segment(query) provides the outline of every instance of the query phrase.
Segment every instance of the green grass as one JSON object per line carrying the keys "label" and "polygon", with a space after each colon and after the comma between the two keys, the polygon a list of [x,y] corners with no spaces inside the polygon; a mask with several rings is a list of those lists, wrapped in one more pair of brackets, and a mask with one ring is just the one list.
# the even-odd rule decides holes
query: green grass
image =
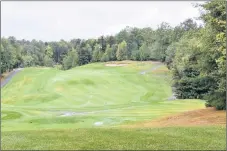
{"label": "green grass", "polygon": [[[2,149],[58,149],[59,146],[62,149],[91,149],[88,147],[86,148],[86,144],[90,142],[93,149],[101,149],[103,143],[103,149],[124,149],[128,148],[137,149],[159,148],[171,140],[170,137],[163,138],[164,143],[160,140],[153,140],[155,137],[150,137],[146,134],[133,129],[128,131],[117,129],[109,129],[124,124],[147,120],[153,120],[165,116],[189,110],[204,108],[204,102],[201,100],[180,100],[168,101],[167,99],[171,96],[170,77],[168,71],[164,65],[160,67],[163,72],[149,72],[143,75],[139,72],[151,69],[155,64],[143,62],[130,62],[129,66],[117,67],[107,67],[102,63],[96,63],[78,67],[65,71],[49,68],[26,68],[16,75],[2,90],[2,117],[1,115],[2,123],[1,127],[2,131]],[[137,137],[142,137],[156,142],[153,146],[146,143],[131,145],[130,141],[137,141]],[[145,129],[146,133],[158,135],[161,129],[153,129],[149,130]],[[88,136],[94,133],[102,140],[89,140]],[[180,128],[178,134],[185,132],[196,131],[196,129],[184,129]],[[74,116],[60,116],[66,112],[75,112]],[[164,135],[172,136],[171,131],[179,130],[172,128],[170,132]],[[132,136],[132,140],[125,140],[125,136]],[[201,129],[205,133],[210,129]],[[105,139],[114,141],[109,141],[100,143],[100,141],[105,141]],[[183,147],[190,148],[190,145],[178,147]],[[114,139],[120,139],[120,144]],[[119,133],[123,134],[119,136],[114,136]],[[103,124],[97,126],[97,122]],[[113,132],[113,136],[107,137]],[[177,146],[173,144],[169,148]],[[69,142],[64,142],[65,138]],[[58,135],[54,136],[55,131]],[[223,147],[223,144],[218,147]],[[84,132],[86,135],[82,136]],[[221,138],[218,137],[213,140]],[[186,138],[188,137],[181,135]]]}
{"label": "green grass", "polygon": [[95,150],[109,149],[116,150],[116,149],[121,150],[162,150],[223,150],[226,148],[225,133],[226,129],[219,127],[207,127],[187,128],[177,127],[175,128],[164,128],[142,129],[133,129],[135,130],[127,129],[100,129],[96,128],[90,129],[77,129],[55,130],[45,130],[27,131],[5,132],[2,133],[2,149],[19,149],[24,150],[28,149],[51,150],[88,150],[86,149]]}

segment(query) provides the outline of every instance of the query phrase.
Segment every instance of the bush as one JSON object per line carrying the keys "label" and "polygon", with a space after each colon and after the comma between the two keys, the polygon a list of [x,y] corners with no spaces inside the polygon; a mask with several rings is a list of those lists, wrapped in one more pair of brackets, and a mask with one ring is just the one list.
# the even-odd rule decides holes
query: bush
{"label": "bush", "polygon": [[55,68],[59,70],[63,70],[63,66],[61,65],[54,65],[54,69]]}
{"label": "bush", "polygon": [[220,92],[216,91],[214,92],[210,92],[209,95],[206,96],[207,102],[205,103],[209,106],[212,106],[216,108],[218,110],[226,110],[226,92]]}
{"label": "bush", "polygon": [[214,81],[212,78],[208,77],[201,77],[200,76],[193,78],[183,77],[182,79],[175,81],[174,85],[175,89],[175,91],[177,98],[186,99],[186,98],[193,99],[204,99],[207,94],[211,91],[210,89],[214,82]]}

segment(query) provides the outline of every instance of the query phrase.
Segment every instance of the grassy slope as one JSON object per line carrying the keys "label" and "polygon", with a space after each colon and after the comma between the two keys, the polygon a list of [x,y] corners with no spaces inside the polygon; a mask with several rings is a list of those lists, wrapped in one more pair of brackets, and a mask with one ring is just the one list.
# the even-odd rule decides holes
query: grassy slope
{"label": "grassy slope", "polygon": [[[2,89],[2,145],[2,149],[18,149],[47,149],[59,146],[62,149],[85,149],[86,144],[83,140],[90,139],[85,136],[90,134],[90,132],[95,134],[97,138],[102,139],[99,141],[93,140],[87,140],[92,142],[93,149],[100,148],[100,141],[104,140],[113,133],[109,140],[119,139],[122,140],[120,147],[116,141],[110,142],[102,142],[105,144],[103,149],[111,148],[124,149],[130,146],[130,141],[136,141],[137,137],[142,137],[145,139],[153,139],[157,136],[149,136],[135,130],[128,131],[116,129],[102,130],[92,129],[72,130],[76,128],[93,128],[95,122],[103,122],[102,127],[113,127],[120,124],[131,123],[136,121],[151,120],[179,112],[200,108],[204,108],[204,103],[198,100],[170,101],[165,100],[171,95],[167,72],[165,68],[161,67],[159,73],[151,72],[144,75],[139,74],[140,71],[146,70],[152,68],[155,64],[147,63],[137,63],[135,62],[126,67],[106,67],[101,63],[91,64],[66,71],[60,71],[55,69],[41,68],[28,68],[21,72],[6,86]],[[151,145],[141,144],[141,146],[135,146],[131,149],[153,149],[161,147],[162,141],[154,140],[156,145]],[[83,113],[84,114],[68,117],[59,117],[64,111],[71,111]],[[195,129],[187,129],[175,128],[180,130],[177,135],[185,132],[188,136],[190,131],[199,131]],[[159,135],[160,129],[146,130],[147,133]],[[209,129],[202,129],[201,135],[198,139],[204,134],[209,133]],[[133,135],[132,139],[125,140],[124,135]],[[170,131],[166,131],[166,135],[170,136],[174,130],[174,127]],[[115,135],[120,133],[119,132],[123,134],[121,139]],[[221,136],[215,135],[214,139],[220,140]],[[70,142],[58,143],[62,141],[66,138]],[[221,132],[226,129],[221,128],[217,133]],[[54,135],[55,131],[59,131],[59,135]],[[169,142],[168,137],[163,139]],[[74,136],[72,140],[68,135]],[[52,142],[46,141],[53,138]],[[223,149],[223,144],[218,146]],[[80,138],[86,133],[84,138]],[[45,139],[39,139],[45,137]],[[31,140],[26,138],[32,138]],[[175,147],[170,145],[169,147]]]}

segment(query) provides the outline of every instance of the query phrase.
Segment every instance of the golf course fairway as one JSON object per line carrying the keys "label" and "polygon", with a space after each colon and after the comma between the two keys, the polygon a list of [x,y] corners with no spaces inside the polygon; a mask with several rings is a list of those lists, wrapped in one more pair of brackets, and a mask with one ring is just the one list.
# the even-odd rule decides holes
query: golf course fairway
{"label": "golf course fairway", "polygon": [[120,125],[129,125],[145,121],[151,121],[189,111],[201,109],[205,109],[204,100],[172,100],[168,99],[172,96],[171,83],[171,75],[165,65],[158,62],[144,61],[145,62],[127,61],[120,62],[98,63],[89,64],[64,71],[53,68],[35,67],[25,68],[15,75],[1,90],[1,149],[14,149],[31,150],[36,149],[43,150],[60,149],[64,150],[91,149],[146,149],[150,150],[159,149],[177,149],[204,150],[209,149],[224,150],[226,147],[225,127],[219,125],[172,127],[143,127],[135,128],[123,127]]}

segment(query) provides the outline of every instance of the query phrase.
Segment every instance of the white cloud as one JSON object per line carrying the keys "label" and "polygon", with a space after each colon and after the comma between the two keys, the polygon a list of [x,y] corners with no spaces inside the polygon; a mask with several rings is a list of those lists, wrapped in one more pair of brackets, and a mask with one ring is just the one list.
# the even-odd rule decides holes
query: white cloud
{"label": "white cloud", "polygon": [[188,18],[198,17],[199,13],[198,9],[193,7],[190,2],[177,2],[172,1],[168,2],[144,2],[135,1],[127,2],[117,2],[111,1],[103,2],[99,1],[93,2],[84,2],[80,1],[70,2],[53,2],[9,2],[3,1],[1,11],[2,19],[2,36],[14,36],[18,39],[38,39],[47,41],[64,39],[69,40],[73,38],[88,38],[97,37],[103,34],[115,34],[126,26],[143,27],[149,26],[153,28],[156,28],[158,24],[164,21],[170,23],[171,26],[175,26],[181,22]]}

